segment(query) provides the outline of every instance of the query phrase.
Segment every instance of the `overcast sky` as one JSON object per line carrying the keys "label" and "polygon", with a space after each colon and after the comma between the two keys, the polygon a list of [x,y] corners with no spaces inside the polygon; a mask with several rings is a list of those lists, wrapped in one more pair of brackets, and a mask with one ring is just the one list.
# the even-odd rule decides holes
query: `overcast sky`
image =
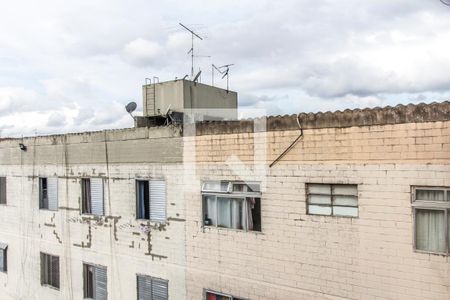
{"label": "overcast sky", "polygon": [[[239,93],[240,108],[263,108],[271,115],[423,102],[441,101],[450,99],[450,8],[435,0],[324,0],[266,1],[262,0],[218,1],[87,0],[68,1],[0,0],[0,136],[16,136],[128,127],[132,127],[132,118],[124,111],[124,104],[135,100],[141,109],[141,87],[146,77],[158,76],[161,81],[182,77],[190,72],[190,60],[187,52],[190,47],[190,37],[177,23],[183,23],[195,29],[205,40],[196,42],[198,53],[212,58],[197,58],[196,67],[203,70],[202,83],[211,83],[211,65],[236,64],[231,68],[230,87]],[[225,86],[225,81],[218,81],[218,85]]]}

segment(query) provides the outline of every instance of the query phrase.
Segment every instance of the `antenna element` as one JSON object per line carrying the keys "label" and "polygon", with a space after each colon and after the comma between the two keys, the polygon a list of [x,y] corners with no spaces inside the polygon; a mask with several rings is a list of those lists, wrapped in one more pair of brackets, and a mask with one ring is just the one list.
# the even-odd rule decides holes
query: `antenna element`
{"label": "antenna element", "polygon": [[191,78],[195,77],[194,76],[194,37],[196,37],[201,40],[203,40],[203,38],[202,38],[192,30],[187,27],[181,23],[178,24],[181,26],[189,32],[191,33],[191,49],[186,53],[191,54]]}

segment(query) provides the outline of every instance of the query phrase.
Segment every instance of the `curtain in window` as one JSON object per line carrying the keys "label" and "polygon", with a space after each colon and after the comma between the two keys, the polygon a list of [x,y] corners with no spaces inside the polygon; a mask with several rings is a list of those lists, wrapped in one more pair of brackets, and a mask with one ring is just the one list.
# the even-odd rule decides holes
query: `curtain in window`
{"label": "curtain in window", "polygon": [[252,230],[254,229],[254,225],[253,220],[252,211],[254,208],[256,202],[255,198],[246,198],[247,214],[247,230]]}
{"label": "curtain in window", "polygon": [[217,201],[217,212],[218,216],[217,221],[218,222],[217,226],[221,227],[230,228],[231,226],[231,203],[230,199],[226,198],[219,198],[218,196]]}
{"label": "curtain in window", "polygon": [[432,210],[416,209],[416,248],[420,250],[430,251],[435,252],[446,252],[445,237],[445,215],[444,211]]}
{"label": "curtain in window", "polygon": [[205,196],[206,200],[206,205],[207,209],[206,213],[208,218],[210,219],[211,223],[210,225],[216,226],[217,225],[216,206],[216,197],[214,196]]}
{"label": "curtain in window", "polygon": [[416,200],[438,201],[444,201],[444,191],[442,190],[416,190]]}
{"label": "curtain in window", "polygon": [[237,229],[242,229],[242,214],[243,200],[241,199],[233,199],[232,202],[232,228]]}

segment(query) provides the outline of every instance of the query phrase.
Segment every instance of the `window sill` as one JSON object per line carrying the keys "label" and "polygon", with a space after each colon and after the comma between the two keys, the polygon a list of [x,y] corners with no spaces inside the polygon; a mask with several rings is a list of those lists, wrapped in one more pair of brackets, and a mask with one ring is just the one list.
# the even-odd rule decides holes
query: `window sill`
{"label": "window sill", "polygon": [[103,214],[101,215],[89,213],[81,213],[81,216],[92,217],[104,217],[105,215]]}
{"label": "window sill", "polygon": [[263,235],[265,234],[261,231],[247,230],[230,228],[213,226],[211,225],[203,225],[202,228],[204,229],[221,231],[228,231],[244,233],[253,233],[259,235]]}
{"label": "window sill", "polygon": [[47,287],[53,290],[58,291],[61,289],[56,287],[55,287],[49,284],[42,283],[41,286],[46,287]]}
{"label": "window sill", "polygon": [[40,211],[45,211],[54,212],[58,211],[58,209],[54,210],[46,208],[39,208]]}
{"label": "window sill", "polygon": [[450,256],[450,253],[442,252],[433,252],[424,250],[414,249],[414,253],[422,254],[426,254],[430,255],[446,257]]}
{"label": "window sill", "polygon": [[346,218],[355,219],[359,219],[359,215],[357,216],[351,216],[335,215],[331,215],[317,214],[313,214],[307,213],[308,216],[319,216],[324,217],[341,218]]}
{"label": "window sill", "polygon": [[137,222],[149,222],[155,224],[166,224],[167,222],[167,220],[159,221],[147,219],[136,219]]}

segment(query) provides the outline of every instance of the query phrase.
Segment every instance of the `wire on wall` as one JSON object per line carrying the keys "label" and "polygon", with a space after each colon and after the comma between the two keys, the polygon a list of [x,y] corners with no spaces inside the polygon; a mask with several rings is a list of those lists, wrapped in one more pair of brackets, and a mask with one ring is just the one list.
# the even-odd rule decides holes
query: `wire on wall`
{"label": "wire on wall", "polygon": [[303,138],[303,129],[301,125],[300,116],[300,114],[298,114],[297,117],[297,122],[300,132],[299,136],[292,142],[290,146],[274,160],[269,166],[270,169],[272,167],[277,163],[292,149],[293,149],[298,142],[299,140]]}

